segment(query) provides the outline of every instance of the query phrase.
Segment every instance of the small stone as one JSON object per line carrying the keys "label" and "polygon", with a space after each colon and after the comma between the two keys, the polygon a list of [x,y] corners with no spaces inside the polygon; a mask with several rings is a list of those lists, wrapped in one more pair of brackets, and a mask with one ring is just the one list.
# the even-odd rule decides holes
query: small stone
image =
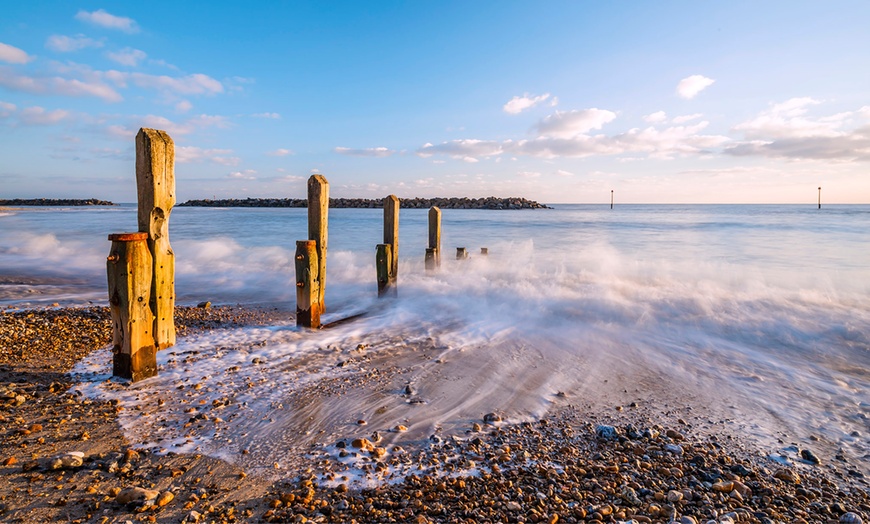
{"label": "small stone", "polygon": [[839,524],[863,524],[863,519],[857,514],[852,512],[848,512],[841,515],[839,519]]}
{"label": "small stone", "polygon": [[7,458],[3,461],[3,465],[6,466],[10,466],[15,464],[19,461],[13,456]]}
{"label": "small stone", "polygon": [[803,449],[800,453],[801,457],[805,460],[815,465],[820,465],[821,461],[813,452],[807,449]]}
{"label": "small stone", "polygon": [[712,489],[717,492],[728,493],[734,490],[734,482],[729,482],[724,481],[716,483],[712,487]]}
{"label": "small stone", "polygon": [[683,498],[683,493],[679,491],[674,490],[670,490],[667,495],[667,501],[673,503],[678,502],[682,500]]}
{"label": "small stone", "polygon": [[492,424],[502,421],[502,417],[499,415],[493,412],[484,415],[483,420],[485,423]]}
{"label": "small stone", "polygon": [[508,501],[505,506],[507,510],[512,511],[522,511],[522,505],[515,501]]}
{"label": "small stone", "polygon": [[666,451],[671,453],[677,456],[682,456],[684,452],[683,448],[681,446],[673,444],[666,444],[664,448],[665,450]]}
{"label": "small stone", "polygon": [[175,498],[174,494],[170,491],[164,491],[156,498],[156,504],[159,508],[165,506],[171,502]]}
{"label": "small stone", "polygon": [[694,517],[690,516],[682,516],[680,520],[680,524],[697,524],[697,520]]}
{"label": "small stone", "polygon": [[476,432],[480,432],[482,428],[479,423],[475,422],[472,426],[472,431]]}
{"label": "small stone", "polygon": [[207,309],[212,307],[210,306],[212,305],[210,301],[202,301],[204,302],[200,302],[197,304],[197,308]]}
{"label": "small stone", "polygon": [[791,470],[787,469],[780,469],[775,472],[774,477],[790,484],[800,484],[800,476],[795,472]]}
{"label": "small stone", "polygon": [[674,430],[670,429],[669,428],[666,432],[666,436],[676,441],[680,441],[685,439],[685,437],[680,433]]}
{"label": "small stone", "polygon": [[127,504],[133,502],[144,501],[158,498],[159,492],[155,490],[150,490],[139,487],[130,487],[122,490],[115,496],[115,501],[120,504]]}
{"label": "small stone", "polygon": [[596,437],[606,440],[616,440],[619,435],[619,430],[613,426],[607,425],[598,425],[595,429]]}
{"label": "small stone", "polygon": [[199,522],[202,517],[202,515],[198,512],[194,510],[189,513],[186,519],[186,521],[190,523],[194,523]]}

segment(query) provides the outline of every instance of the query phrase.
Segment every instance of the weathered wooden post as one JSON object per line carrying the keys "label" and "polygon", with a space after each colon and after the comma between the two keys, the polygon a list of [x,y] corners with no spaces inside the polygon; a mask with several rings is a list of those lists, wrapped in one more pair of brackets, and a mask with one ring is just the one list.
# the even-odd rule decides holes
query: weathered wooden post
{"label": "weathered wooden post", "polygon": [[429,247],[431,248],[426,248],[425,258],[424,260],[425,270],[428,272],[434,272],[437,268],[437,249]]}
{"label": "weathered wooden post", "polygon": [[150,294],[152,290],[153,263],[148,244],[148,234],[144,232],[110,234],[108,238],[113,243],[107,261],[107,272],[110,310],[113,327],[113,375],[137,381],[157,375],[156,348],[152,330],[155,324],[150,302]]}
{"label": "weathered wooden post", "polygon": [[818,209],[821,209],[821,187],[818,187]]}
{"label": "weathered wooden post", "polygon": [[392,244],[378,244],[376,250],[376,271],[379,297],[388,296],[397,296],[397,289],[395,285],[395,281],[391,274],[392,248]]}
{"label": "weathered wooden post", "polygon": [[486,247],[481,247],[480,250],[480,254],[484,256],[488,256],[488,248]]}
{"label": "weathered wooden post", "polygon": [[464,260],[468,258],[468,253],[465,247],[457,247],[456,250],[456,259],[459,260]]}
{"label": "weathered wooden post", "polygon": [[[440,267],[441,261],[441,211],[439,207],[435,206],[430,208],[428,215],[429,227],[429,241],[428,248],[434,249],[434,262],[436,267]],[[427,258],[428,256],[428,249],[427,251]]]}
{"label": "weathered wooden post", "polygon": [[158,350],[175,345],[176,333],[174,321],[175,294],[174,281],[175,260],[169,239],[169,217],[175,202],[174,143],[165,131],[141,128],[136,137],[136,171],[138,195],[138,231],[148,233],[148,246],[152,260],[150,306],[154,318],[153,337]]}
{"label": "weathered wooden post", "polygon": [[327,254],[328,220],[329,198],[329,183],[323,175],[315,174],[308,179],[308,239],[316,241],[316,252],[318,264],[317,281],[318,286],[317,299],[319,306],[319,313],[325,313],[326,264]]}
{"label": "weathered wooden post", "polygon": [[317,242],[313,240],[296,241],[297,246],[295,257],[296,283],[297,289],[297,326],[320,328],[321,307],[319,270],[320,266],[317,253]]}
{"label": "weathered wooden post", "polygon": [[614,190],[611,190],[611,198],[610,209],[613,209],[614,199]]}
{"label": "weathered wooden post", "polygon": [[[378,272],[378,282],[379,296],[387,295],[392,296],[397,296],[397,286],[399,239],[399,220],[400,200],[394,195],[385,196],[383,203],[384,213],[384,243],[378,245],[377,251],[376,262],[379,263],[380,255],[386,256],[388,261],[388,272],[384,276],[379,268]],[[386,276],[386,283],[381,283],[381,277]],[[382,248],[383,245],[389,245],[389,249]]]}

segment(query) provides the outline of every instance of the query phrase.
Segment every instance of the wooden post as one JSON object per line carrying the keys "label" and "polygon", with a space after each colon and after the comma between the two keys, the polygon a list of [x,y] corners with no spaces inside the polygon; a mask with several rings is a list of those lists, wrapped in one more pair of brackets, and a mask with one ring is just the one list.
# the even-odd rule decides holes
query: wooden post
{"label": "wooden post", "polygon": [[614,190],[611,190],[611,200],[610,209],[613,209],[614,199]]}
{"label": "wooden post", "polygon": [[821,187],[818,187],[818,209],[821,209]]}
{"label": "wooden post", "polygon": [[320,328],[320,317],[322,312],[319,285],[320,285],[319,272],[320,266],[317,253],[317,242],[313,240],[297,241],[295,261],[297,296],[297,326]]}
{"label": "wooden post", "polygon": [[107,261],[107,273],[110,310],[113,327],[113,375],[129,379],[134,382],[157,375],[156,348],[152,330],[155,324],[149,300],[152,289],[153,264],[148,244],[148,234],[144,232],[111,234],[108,238],[113,243]]}
{"label": "wooden post", "polygon": [[325,312],[326,265],[327,257],[328,219],[329,197],[329,183],[323,175],[315,174],[308,179],[308,239],[316,241],[316,252],[318,264],[317,278],[318,290],[317,294],[318,316]]}
{"label": "wooden post", "polygon": [[428,215],[429,225],[429,243],[428,247],[434,249],[434,261],[436,267],[440,267],[441,263],[441,211],[439,207],[435,206],[430,208]]}
{"label": "wooden post", "polygon": [[480,250],[480,254],[484,256],[487,256],[488,254],[488,248],[486,247],[481,247]]}
{"label": "wooden post", "polygon": [[138,227],[140,232],[148,233],[148,247],[151,255],[153,268],[151,281],[150,306],[154,319],[153,335],[157,348],[162,349],[172,346],[177,341],[174,320],[175,294],[174,281],[175,260],[169,238],[169,220],[172,209],[176,201],[174,167],[174,143],[165,131],[145,128],[141,128],[136,137],[136,171],[138,195]]}
{"label": "wooden post", "polygon": [[468,258],[468,254],[466,248],[464,247],[457,247],[456,250],[456,259],[459,260],[463,260]]}
{"label": "wooden post", "polygon": [[395,279],[391,273],[392,261],[392,244],[378,244],[376,251],[376,269],[378,289],[378,297],[389,296],[397,296],[397,288],[395,284]]}
{"label": "wooden post", "polygon": [[434,272],[437,268],[437,250],[434,248],[428,247],[430,248],[426,248],[424,263],[425,265],[425,270],[428,272]]}
{"label": "wooden post", "polygon": [[398,270],[399,236],[399,217],[400,203],[398,198],[394,195],[389,195],[383,200],[384,212],[384,244],[390,244],[389,259],[390,263],[389,280],[388,286],[393,289],[392,294],[396,295],[396,290]]}

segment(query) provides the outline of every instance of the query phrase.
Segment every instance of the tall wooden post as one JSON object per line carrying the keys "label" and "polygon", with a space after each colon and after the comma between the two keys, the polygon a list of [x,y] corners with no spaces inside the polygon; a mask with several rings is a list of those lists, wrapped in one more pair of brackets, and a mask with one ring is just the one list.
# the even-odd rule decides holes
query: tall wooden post
{"label": "tall wooden post", "polygon": [[821,209],[821,187],[818,187],[818,209]]}
{"label": "tall wooden post", "polygon": [[149,300],[152,289],[153,262],[148,245],[148,234],[144,232],[111,234],[108,238],[113,243],[107,261],[107,272],[110,310],[113,327],[113,375],[137,381],[157,375],[155,339],[152,331],[155,324]]}
{"label": "tall wooden post", "polygon": [[148,233],[148,245],[153,265],[151,282],[150,305],[154,320],[153,334],[158,350],[173,346],[177,340],[174,320],[175,294],[174,282],[175,260],[169,238],[169,217],[176,200],[174,168],[174,143],[165,131],[145,128],[141,128],[136,137],[136,171],[138,194],[138,227],[140,232]]}
{"label": "tall wooden post", "polygon": [[[398,198],[394,195],[389,195],[383,200],[384,212],[384,244],[388,244],[390,248],[388,252],[389,262],[389,270],[387,288],[394,297],[397,293],[398,256],[399,248],[399,215],[400,203]],[[379,296],[383,294],[379,292]]]}
{"label": "tall wooden post", "polygon": [[397,288],[395,284],[395,279],[391,272],[392,256],[392,244],[378,244],[376,250],[376,269],[378,292],[378,297],[389,296],[397,296]]}
{"label": "tall wooden post", "polygon": [[297,326],[320,328],[321,305],[320,298],[319,262],[316,248],[317,244],[315,240],[296,241],[297,245],[295,259],[297,298]]}
{"label": "tall wooden post", "polygon": [[329,199],[329,183],[323,175],[315,174],[308,179],[308,239],[315,241],[318,265],[317,280],[317,301],[319,308],[319,314],[325,312],[326,265],[327,257],[328,219]]}
{"label": "tall wooden post", "polygon": [[439,207],[435,206],[430,208],[428,215],[429,231],[429,241],[428,248],[434,249],[434,262],[436,267],[440,267],[441,261],[441,211]]}

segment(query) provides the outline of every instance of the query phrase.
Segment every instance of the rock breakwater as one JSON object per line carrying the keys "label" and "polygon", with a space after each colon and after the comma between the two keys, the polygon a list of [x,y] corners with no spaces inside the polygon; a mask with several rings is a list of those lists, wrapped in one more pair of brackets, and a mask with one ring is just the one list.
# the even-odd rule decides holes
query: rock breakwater
{"label": "rock breakwater", "polygon": [[0,199],[0,206],[111,206],[115,205],[113,202],[96,199],[53,199],[40,198],[36,199]]}
{"label": "rock breakwater", "polygon": [[[528,199],[516,197],[502,198],[495,197],[473,198],[459,197],[439,198],[414,198],[400,199],[400,207],[411,209],[427,209],[434,206],[444,209],[478,209],[501,210],[536,209],[551,209],[547,206]],[[277,198],[247,198],[245,199],[190,200],[177,205],[188,207],[292,207],[303,208],[307,207],[307,199]],[[330,208],[383,208],[383,199],[345,198],[330,198]]]}

